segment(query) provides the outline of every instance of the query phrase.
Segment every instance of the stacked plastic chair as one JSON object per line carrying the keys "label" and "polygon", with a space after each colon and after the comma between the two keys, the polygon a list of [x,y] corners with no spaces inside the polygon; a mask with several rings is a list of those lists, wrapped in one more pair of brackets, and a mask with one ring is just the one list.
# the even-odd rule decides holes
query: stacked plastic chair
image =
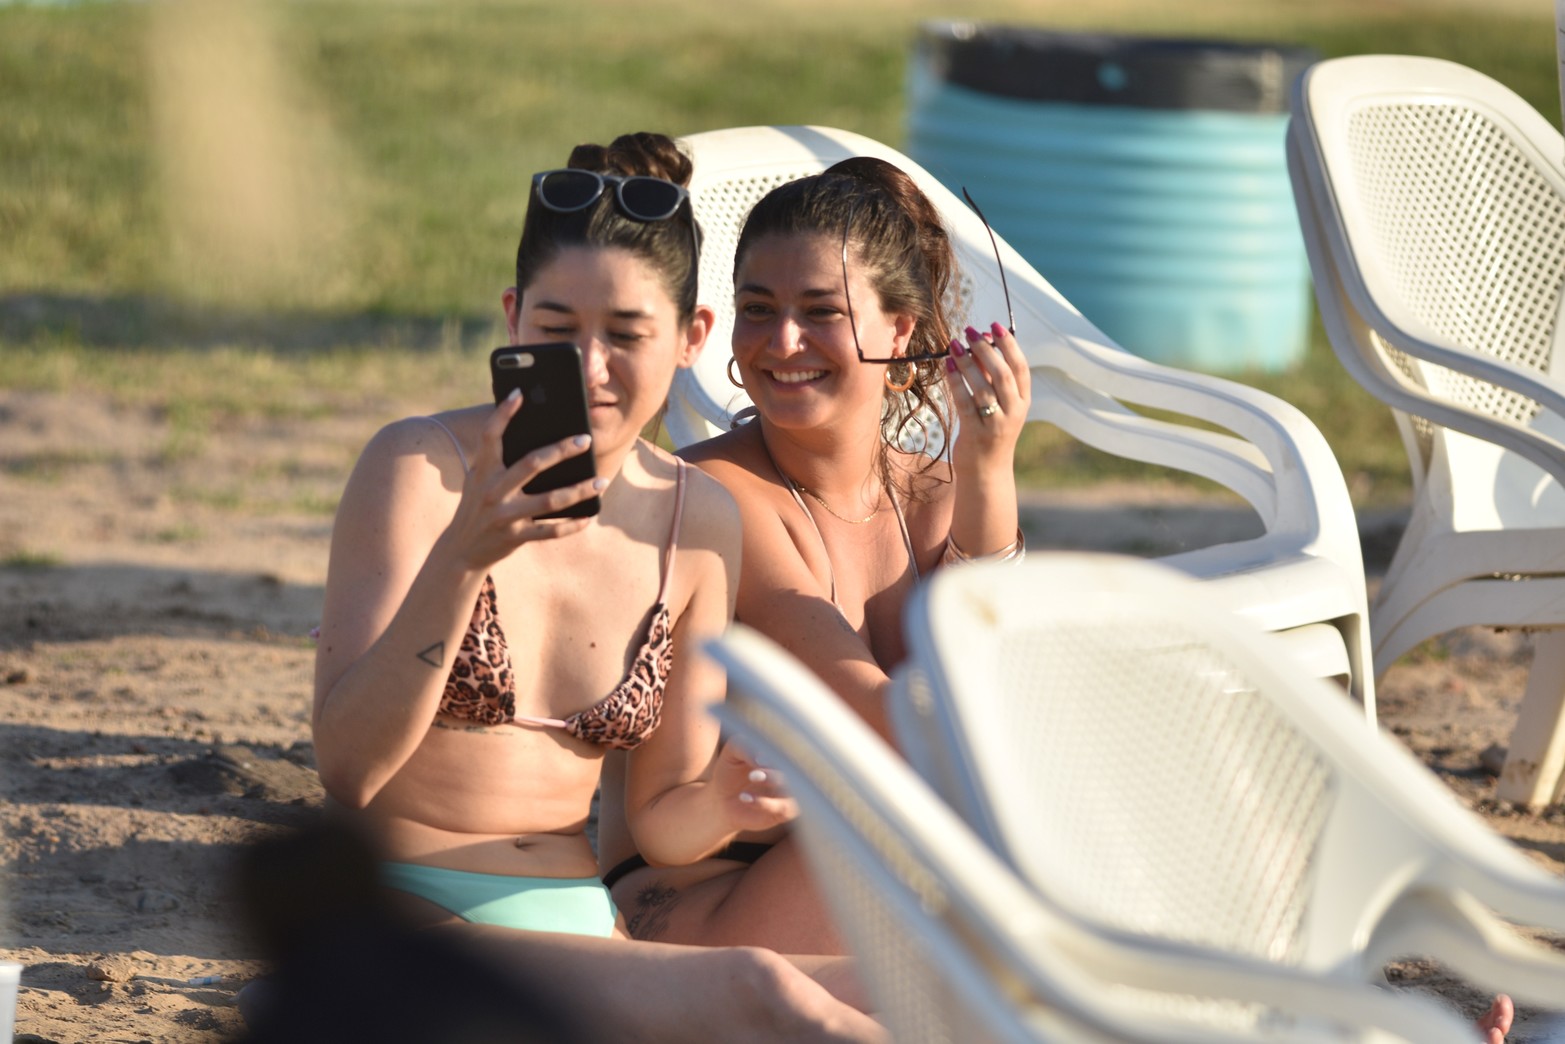
{"label": "stacked plastic chair", "polygon": [[1324,325],[1340,361],[1363,387],[1394,409],[1415,483],[1412,516],[1370,612],[1376,675],[1426,638],[1472,624],[1538,631],[1531,675],[1499,786],[1500,796],[1534,806],[1558,799],[1565,760],[1565,535],[1565,383],[1560,380],[1565,248],[1565,144],[1559,131],[1510,90],[1484,75],[1451,62],[1417,57],[1364,56],[1325,61],[1311,68],[1295,88],[1288,142],[1289,166]]}
{"label": "stacked plastic chair", "polygon": [[[1208,583],[1227,607],[1286,637],[1292,655],[1310,674],[1341,679],[1373,720],[1374,699],[1368,649],[1367,600],[1356,523],[1340,470],[1321,434],[1299,411],[1277,398],[1230,381],[1162,366],[1125,352],[1089,323],[1001,238],[998,247],[1005,266],[1020,342],[1032,366],[1032,420],[1056,425],[1076,439],[1108,453],[1201,475],[1238,494],[1255,510],[1265,531],[1259,537],[1182,552],[1165,560]],[[950,229],[967,292],[969,315],[983,323],[1006,314],[994,253],[983,225],[958,197],[905,155],[862,136],[822,127],[752,127],[703,133],[684,139],[695,160],[691,194],[705,234],[700,299],[717,310],[718,322],[696,367],[676,377],[666,424],[678,446],[728,430],[732,416],[749,402],[725,377],[731,331],[734,247],[749,207],[771,188],[857,154],[882,157],[909,173],[939,208]],[[1191,418],[1199,424],[1146,416],[1143,407]],[[981,203],[982,185],[970,187]]]}
{"label": "stacked plastic chair", "polygon": [[798,824],[808,859],[880,1012],[899,1042],[1060,1041],[1230,1042],[1239,1041],[1348,1041],[1471,1042],[1473,1029],[1422,998],[1305,973],[1232,951],[1224,952],[1095,925],[1074,916],[1025,883],[984,845],[895,753],[798,661],[756,633],[737,626],[710,649],[730,673],[730,699],[719,711],[730,734],[785,777],[801,808]]}
{"label": "stacked plastic chair", "polygon": [[892,703],[893,721],[908,758],[989,845],[1056,904],[1103,926],[1282,964],[1341,982],[1375,982],[1387,960],[1431,956],[1478,985],[1551,1008],[1565,1002],[1565,956],[1518,935],[1506,922],[1565,932],[1565,883],[1541,869],[1459,804],[1447,787],[1394,740],[1370,729],[1320,682],[1294,671],[1275,640],[1225,613],[1191,579],[1151,563],[1109,555],[1034,555],[1021,565],[942,570],[920,589],[907,614],[911,665],[900,675],[906,696]]}

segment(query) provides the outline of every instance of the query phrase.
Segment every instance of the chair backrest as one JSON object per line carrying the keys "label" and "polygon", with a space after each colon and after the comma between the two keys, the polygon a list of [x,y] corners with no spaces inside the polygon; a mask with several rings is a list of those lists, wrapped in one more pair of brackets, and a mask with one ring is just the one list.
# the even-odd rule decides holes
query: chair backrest
{"label": "chair backrest", "polygon": [[1399,745],[1368,729],[1332,687],[1291,670],[1272,638],[1230,618],[1189,578],[1149,562],[1096,555],[1038,555],[1013,568],[986,566],[943,571],[922,587],[908,610],[908,646],[928,691],[912,692],[895,726],[920,733],[907,747],[912,758],[942,752],[925,773],[959,812],[1034,885],[1049,892],[1060,905],[1105,924],[1291,965],[1356,976],[1377,914],[1401,886],[1444,871],[1428,839],[1429,830],[1532,882],[1537,870],[1472,816]]}
{"label": "chair backrest", "polygon": [[898,1040],[1129,1040],[1133,1041],[1354,1040],[1464,1041],[1471,1029],[1418,999],[1292,973],[1242,958],[1144,940],[1096,934],[1025,886],[877,736],[799,662],[757,634],[738,625],[708,649],[729,672],[730,700],[717,711],[736,740],[783,773],[800,805],[799,829],[811,865],[876,1001]]}
{"label": "chair backrest", "polygon": [[[1289,139],[1290,166],[1325,323],[1342,360],[1366,388],[1412,418],[1398,416],[1419,481],[1432,452],[1430,421],[1486,437],[1488,428],[1462,420],[1463,413],[1523,426],[1532,423],[1540,403],[1503,373],[1561,378],[1562,291],[1565,287],[1565,146],[1559,131],[1504,85],[1459,64],[1428,58],[1375,55],[1330,60],[1312,67],[1295,88]],[[1455,352],[1447,366],[1413,344]],[[1497,363],[1500,380],[1460,359]],[[1443,414],[1420,406],[1423,396],[1458,412]]]}
{"label": "chair backrest", "polygon": [[[758,758],[782,772],[799,804],[807,857],[879,1011],[899,1042],[1021,1041],[1119,1039],[1067,1026],[1060,1012],[1074,1006],[1057,982],[1036,980],[1030,962],[1004,967],[1005,933],[962,904],[965,892],[928,860],[919,843],[925,830],[937,831],[947,844],[946,858],[977,854],[965,869],[974,883],[987,882],[984,901],[1007,910],[1011,929],[1036,932],[1039,916],[1025,890],[902,763],[803,666],[757,634],[737,625],[709,650],[730,671],[731,697],[718,711],[728,730]],[[1071,993],[1091,997],[1102,985],[1075,976],[1068,981]],[[1040,1006],[1048,998],[1065,1001],[1064,1008]]]}

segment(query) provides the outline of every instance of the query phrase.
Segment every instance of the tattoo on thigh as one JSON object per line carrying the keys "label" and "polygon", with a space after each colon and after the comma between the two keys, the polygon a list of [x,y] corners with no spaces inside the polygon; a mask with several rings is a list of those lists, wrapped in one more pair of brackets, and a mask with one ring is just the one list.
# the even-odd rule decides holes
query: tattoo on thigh
{"label": "tattoo on thigh", "polygon": [[444,641],[442,640],[431,645],[416,654],[419,660],[434,668],[441,668],[444,663]]}
{"label": "tattoo on thigh", "polygon": [[651,881],[637,892],[633,901],[633,911],[627,919],[627,930],[633,938],[643,941],[656,941],[667,931],[669,918],[682,899],[681,892],[658,879]]}

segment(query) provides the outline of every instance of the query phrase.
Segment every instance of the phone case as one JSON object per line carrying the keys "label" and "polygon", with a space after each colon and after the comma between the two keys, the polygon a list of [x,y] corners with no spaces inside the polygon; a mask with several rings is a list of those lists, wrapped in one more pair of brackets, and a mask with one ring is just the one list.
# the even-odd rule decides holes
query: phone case
{"label": "phone case", "polygon": [[[496,403],[501,401],[514,389],[521,389],[523,404],[508,425],[502,439],[503,462],[508,466],[536,449],[575,435],[590,432],[582,356],[577,345],[564,342],[496,348],[490,355],[491,382]],[[594,454],[590,448],[586,453],[566,459],[541,473],[523,487],[526,493],[539,493],[588,480],[596,475]],[[596,496],[559,511],[536,516],[540,518],[589,517],[600,512],[600,499]]]}

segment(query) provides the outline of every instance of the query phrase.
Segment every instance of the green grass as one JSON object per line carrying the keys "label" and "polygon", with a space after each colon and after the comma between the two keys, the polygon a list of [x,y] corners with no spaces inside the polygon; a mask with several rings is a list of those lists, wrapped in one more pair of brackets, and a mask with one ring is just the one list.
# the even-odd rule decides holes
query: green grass
{"label": "green grass", "polygon": [[37,571],[55,568],[63,564],[63,559],[58,554],[51,552],[40,552],[22,549],[0,556],[0,569],[9,569],[25,571]]}
{"label": "green grass", "polygon": [[173,440],[199,439],[237,420],[319,420],[378,399],[400,400],[425,389],[445,399],[428,403],[431,410],[470,404],[487,393],[484,356],[487,344],[437,351],[351,346],[335,350],[305,353],[241,347],[200,348],[175,344],[161,348],[121,348],[56,342],[6,346],[0,352],[0,388],[61,393],[93,391],[119,406],[153,406],[165,416]]}
{"label": "green grass", "polygon": [[[275,43],[297,113],[302,156],[330,159],[302,171],[336,222],[302,249],[323,259],[317,278],[248,292],[219,265],[177,249],[156,151],[158,120],[151,100],[153,5],[0,6],[0,344],[0,388],[99,388],[118,402],[162,405],[170,421],[165,456],[187,461],[234,418],[308,419],[328,416],[345,403],[417,388],[438,389],[428,409],[481,398],[483,331],[507,282],[530,171],[562,163],[571,144],[645,126],[676,134],[751,123],[823,122],[901,144],[906,64],[919,21],[952,10],[934,0],[876,0],[860,5],[788,0],[748,3],[510,0],[321,1],[268,4]],[[964,17],[1183,36],[1215,36],[1305,44],[1328,56],[1372,51],[1450,57],[1500,78],[1552,119],[1558,116],[1552,23],[1544,6],[1532,14],[1388,1],[1211,0],[1194,6],[1134,0],[974,0],[960,7]],[[1388,412],[1356,389],[1317,336],[1302,367],[1292,375],[1252,379],[1302,407],[1328,435],[1361,502],[1405,495],[1407,472]],[[1020,463],[1028,481],[1055,484],[1154,474],[1050,437],[1029,435]]]}

